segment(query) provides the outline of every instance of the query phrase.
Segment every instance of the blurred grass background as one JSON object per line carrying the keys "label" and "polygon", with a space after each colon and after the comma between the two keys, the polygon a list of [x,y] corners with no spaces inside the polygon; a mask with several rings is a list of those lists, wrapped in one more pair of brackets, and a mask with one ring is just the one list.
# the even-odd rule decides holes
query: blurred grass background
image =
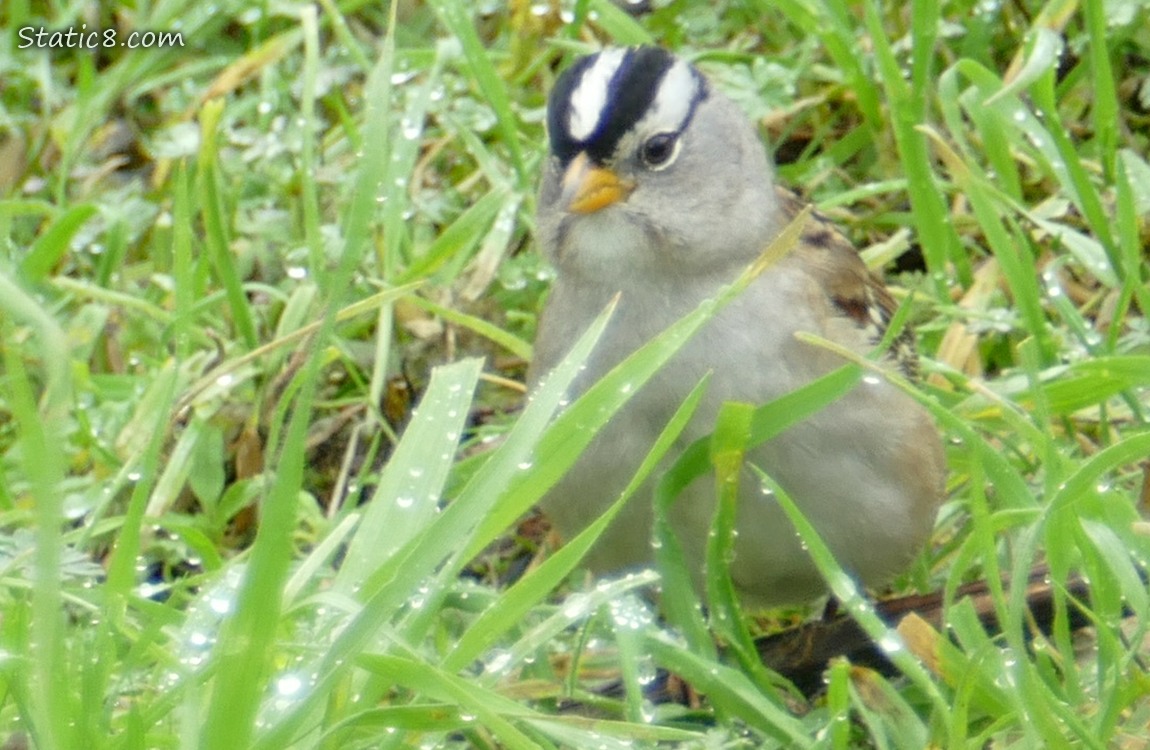
{"label": "blurred grass background", "polygon": [[[0,12],[0,664],[0,739],[40,748],[249,747],[1144,747],[1150,744],[1150,685],[1141,648],[1147,621],[1150,338],[1147,248],[1150,241],[1150,5],[1144,0],[663,2],[622,9],[604,0],[541,3],[148,1],[112,3],[11,0]],[[624,371],[552,420],[595,332],[525,408],[521,382],[550,272],[530,241],[546,91],[567,61],[606,44],[660,43],[691,57],[759,123],[782,180],[834,217],[889,282],[918,332],[926,382],[917,390],[948,437],[949,495],[932,545],[894,590],[947,592],[947,636],[921,631],[911,652],[849,586],[838,594],[908,674],[896,681],[838,662],[828,672],[826,694],[808,701],[745,659],[743,613],[713,597],[707,624],[676,574],[670,537],[663,598],[682,604],[670,629],[637,594],[654,573],[595,583],[570,575],[599,526],[556,552],[527,510],[613,411],[723,300],[697,312],[630,360]],[[1054,634],[1035,637],[1023,606],[1024,586],[992,586],[1003,635],[987,634],[955,589],[966,581],[1024,575],[1041,561],[1057,594]],[[25,49],[20,29],[81,29],[179,33],[180,46]],[[658,667],[674,669],[707,695],[699,708],[652,704],[642,693]],[[770,412],[781,424],[831,396],[810,391]],[[643,469],[650,472],[694,407],[689,398]],[[1096,625],[1089,640],[1069,631],[1070,608],[1083,607]],[[1061,588],[1075,573],[1090,580],[1091,601],[1072,601]],[[796,616],[776,613],[751,624],[767,628]],[[832,575],[836,566],[811,537],[812,551]],[[621,698],[592,692],[622,678]],[[707,629],[731,647],[721,657]]]}

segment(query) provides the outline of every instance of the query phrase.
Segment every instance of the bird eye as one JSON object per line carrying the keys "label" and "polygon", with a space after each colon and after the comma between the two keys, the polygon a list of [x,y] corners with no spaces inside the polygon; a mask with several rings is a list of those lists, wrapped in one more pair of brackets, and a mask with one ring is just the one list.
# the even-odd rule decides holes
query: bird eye
{"label": "bird eye", "polygon": [[644,142],[640,151],[641,160],[649,167],[653,169],[660,169],[669,166],[677,154],[679,142],[676,134],[664,132],[656,134]]}

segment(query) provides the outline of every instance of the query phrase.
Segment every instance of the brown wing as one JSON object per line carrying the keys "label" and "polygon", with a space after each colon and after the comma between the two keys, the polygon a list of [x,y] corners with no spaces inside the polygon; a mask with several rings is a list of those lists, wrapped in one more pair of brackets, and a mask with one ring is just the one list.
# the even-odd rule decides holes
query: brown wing
{"label": "brown wing", "polygon": [[[835,306],[864,330],[876,345],[882,339],[898,306],[881,280],[867,269],[854,245],[842,235],[826,216],[814,211],[805,227],[801,241],[793,252],[805,254],[807,263]],[[918,378],[918,361],[913,331],[905,326],[891,343],[890,356],[904,374],[913,379]],[[805,202],[789,190],[777,188],[780,210],[789,221],[805,207]]]}

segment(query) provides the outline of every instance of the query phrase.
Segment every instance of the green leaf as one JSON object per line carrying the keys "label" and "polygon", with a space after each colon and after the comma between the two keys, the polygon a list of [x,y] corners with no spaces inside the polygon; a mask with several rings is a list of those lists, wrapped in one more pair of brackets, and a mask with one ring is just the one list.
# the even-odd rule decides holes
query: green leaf
{"label": "green leaf", "polygon": [[792,716],[786,708],[771,701],[761,693],[742,671],[721,664],[713,659],[704,657],[672,641],[661,632],[646,637],[644,643],[657,662],[681,677],[699,692],[708,696],[713,703],[724,711],[791,748],[806,748],[815,746],[809,729]]}
{"label": "green leaf", "polygon": [[358,591],[366,578],[428,526],[439,511],[440,494],[453,463],[461,432],[468,417],[473,393],[482,367],[482,359],[469,359],[433,369],[431,380],[401,440],[390,457],[369,502],[365,505],[362,520],[336,578],[335,587],[349,596]]}
{"label": "green leaf", "polygon": [[453,671],[461,669],[478,657],[481,651],[493,644],[498,637],[520,622],[529,609],[539,602],[569,575],[647,478],[674,444],[694,414],[705,392],[709,378],[704,378],[688,395],[669,421],[620,497],[598,518],[536,568],[528,572],[475,621],[463,635],[444,661],[444,668]]}
{"label": "green leaf", "polygon": [[97,213],[97,207],[91,204],[81,203],[70,207],[54,219],[48,229],[42,232],[30,248],[20,264],[21,271],[25,278],[33,282],[40,281],[52,271],[69,250],[71,240],[82,226]]}

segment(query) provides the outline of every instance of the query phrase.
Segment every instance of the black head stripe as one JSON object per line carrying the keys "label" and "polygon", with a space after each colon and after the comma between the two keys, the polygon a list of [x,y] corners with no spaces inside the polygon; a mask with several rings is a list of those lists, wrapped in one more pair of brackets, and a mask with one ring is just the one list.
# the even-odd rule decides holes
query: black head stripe
{"label": "black head stripe", "polygon": [[[586,152],[593,162],[605,164],[614,156],[620,140],[646,115],[658,95],[661,81],[677,60],[669,51],[655,47],[639,47],[626,50],[624,57],[607,84],[603,109],[590,133],[581,137],[572,134],[570,127],[574,97],[587,74],[599,59],[601,53],[580,59],[561,75],[551,94],[548,109],[548,125],[552,151],[564,165],[581,152]],[[700,97],[705,94],[705,87],[699,86]]]}
{"label": "black head stripe", "polygon": [[558,156],[564,165],[576,156],[582,148],[581,144],[570,136],[567,125],[571,106],[570,101],[575,89],[581,81],[588,68],[596,61],[598,55],[591,55],[579,59],[559,76],[550,94],[547,110],[547,127],[551,145],[552,153]]}

